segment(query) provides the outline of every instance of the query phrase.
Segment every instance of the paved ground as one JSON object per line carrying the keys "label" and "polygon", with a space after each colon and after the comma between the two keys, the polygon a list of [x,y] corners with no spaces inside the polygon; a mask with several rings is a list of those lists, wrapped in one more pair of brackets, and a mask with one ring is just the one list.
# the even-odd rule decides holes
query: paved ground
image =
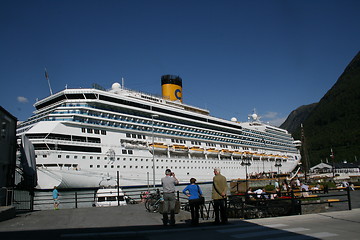
{"label": "paved ground", "polygon": [[[0,240],[12,239],[69,239],[130,239],[134,240],[141,239],[155,240],[170,239],[174,240],[209,239],[290,239],[294,240],[317,239],[335,240],[344,239],[360,239],[360,208],[355,208],[359,206],[360,191],[356,191],[352,196],[354,210],[348,211],[336,211],[323,213],[271,218],[267,218],[250,220],[232,219],[229,225],[213,225],[208,221],[204,221],[197,227],[189,227],[185,220],[189,219],[189,213],[181,212],[177,217],[177,225],[173,227],[162,227],[161,215],[157,213],[148,213],[142,204],[119,207],[97,208],[66,209],[37,211],[18,215],[16,218],[0,222]],[[341,210],[342,206],[334,204],[330,210]]]}
{"label": "paved ground", "polygon": [[[286,239],[296,240],[319,239],[334,240],[344,239],[351,240],[359,239],[360,233],[360,208],[349,211],[339,211],[327,213],[249,220],[233,220],[227,225],[213,225],[209,222],[203,222],[197,227],[190,227],[187,223],[179,222],[173,227],[162,227],[161,222],[161,215],[153,213],[141,214],[142,220],[138,215],[128,218],[124,214],[133,208],[120,208],[112,207],[106,209],[97,217],[92,209],[81,209],[50,211],[43,211],[20,217],[22,219],[13,219],[0,223],[0,239],[35,239],[39,240],[46,239],[127,239],[135,240],[139,239],[148,240],[176,240],[223,239],[269,239],[273,240]],[[44,216],[44,212],[49,214]]]}

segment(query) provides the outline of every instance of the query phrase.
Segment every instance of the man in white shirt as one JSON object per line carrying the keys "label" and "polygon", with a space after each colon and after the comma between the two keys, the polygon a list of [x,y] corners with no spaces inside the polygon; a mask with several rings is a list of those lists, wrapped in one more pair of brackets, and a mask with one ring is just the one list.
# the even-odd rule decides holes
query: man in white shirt
{"label": "man in white shirt", "polygon": [[175,225],[175,205],[176,201],[175,192],[175,185],[179,183],[178,179],[176,178],[174,173],[169,169],[166,169],[165,174],[166,176],[161,179],[162,184],[163,188],[163,196],[164,200],[163,209],[163,223],[165,227],[169,222],[168,217],[168,213],[170,213],[170,225]]}

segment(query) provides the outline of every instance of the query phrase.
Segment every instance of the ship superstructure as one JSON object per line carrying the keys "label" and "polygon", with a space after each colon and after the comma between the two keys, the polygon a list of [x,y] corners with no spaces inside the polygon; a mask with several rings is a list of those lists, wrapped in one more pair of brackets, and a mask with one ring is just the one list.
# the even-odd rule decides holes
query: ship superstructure
{"label": "ship superstructure", "polygon": [[209,111],[182,103],[182,81],[178,76],[166,75],[162,77],[163,97],[156,96],[123,88],[120,84],[114,83],[110,90],[92,88],[84,89],[66,89],[36,102],[34,115],[18,127],[18,135],[26,135],[34,145],[38,178],[38,188],[47,189],[57,186],[65,188],[86,187],[97,187],[105,179],[114,180],[119,172],[121,186],[139,186],[152,185],[155,178],[158,185],[165,169],[170,168],[175,172],[180,182],[187,183],[192,176],[200,182],[212,181],[214,167],[220,167],[224,175],[229,179],[245,178],[245,173],[274,172],[288,173],[294,169],[300,161],[300,155],[290,134],[285,130],[260,122],[256,114],[251,115],[249,122],[237,122],[235,118],[230,121],[211,116]]}

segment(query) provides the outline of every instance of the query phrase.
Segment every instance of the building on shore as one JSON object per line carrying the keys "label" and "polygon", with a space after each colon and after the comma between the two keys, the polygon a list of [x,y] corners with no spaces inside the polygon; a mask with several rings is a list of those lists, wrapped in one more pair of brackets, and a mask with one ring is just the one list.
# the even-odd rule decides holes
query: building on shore
{"label": "building on shore", "polygon": [[360,167],[358,164],[354,163],[349,163],[345,161],[344,162],[338,163],[320,163],[310,168],[310,174],[313,175],[318,175],[330,177],[337,176],[337,177],[346,178],[350,177],[352,175],[359,175],[360,173]]}
{"label": "building on shore", "polygon": [[6,197],[7,193],[6,188],[14,186],[14,180],[16,161],[16,129],[17,119],[13,116],[10,113],[0,106],[0,153],[1,151],[0,158],[0,206],[6,205]]}

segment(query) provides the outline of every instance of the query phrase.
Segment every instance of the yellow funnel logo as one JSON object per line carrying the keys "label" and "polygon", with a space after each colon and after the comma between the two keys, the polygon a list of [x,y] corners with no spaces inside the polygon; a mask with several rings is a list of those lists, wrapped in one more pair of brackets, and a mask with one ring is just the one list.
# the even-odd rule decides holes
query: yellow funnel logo
{"label": "yellow funnel logo", "polygon": [[173,84],[165,84],[163,85],[162,86],[162,94],[164,99],[167,99],[173,101],[179,100],[182,101],[182,89],[180,86]]}
{"label": "yellow funnel logo", "polygon": [[175,96],[178,100],[182,100],[182,94],[181,89],[176,89],[174,94]]}
{"label": "yellow funnel logo", "polygon": [[162,90],[162,94],[163,98],[169,100],[173,101],[177,101],[178,100],[182,102],[182,80],[179,76],[171,75],[163,75],[161,78]]}

